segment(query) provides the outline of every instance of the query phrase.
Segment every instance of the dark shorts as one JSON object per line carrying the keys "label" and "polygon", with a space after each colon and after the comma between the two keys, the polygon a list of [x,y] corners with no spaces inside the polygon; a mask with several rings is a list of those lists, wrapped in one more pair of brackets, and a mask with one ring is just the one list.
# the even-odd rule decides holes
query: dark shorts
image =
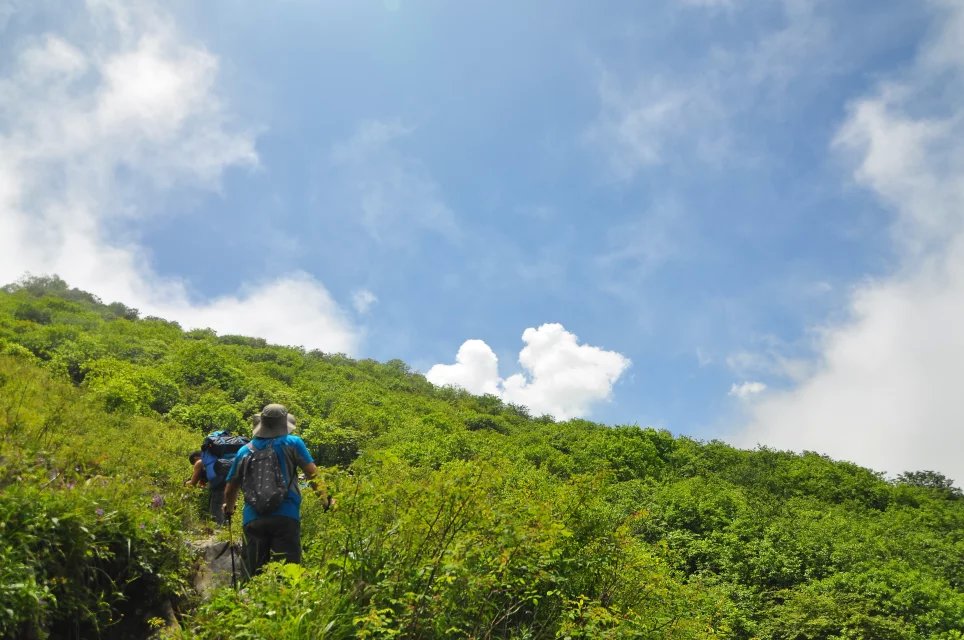
{"label": "dark shorts", "polygon": [[223,484],[215,489],[210,489],[209,504],[209,508],[210,514],[217,524],[223,525],[226,521],[222,508],[224,501],[225,485]]}
{"label": "dark shorts", "polygon": [[300,538],[300,521],[283,516],[274,516],[256,519],[244,527],[245,543],[243,553],[246,577],[254,576],[263,565],[272,560],[284,560],[289,563],[300,564],[302,552]]}

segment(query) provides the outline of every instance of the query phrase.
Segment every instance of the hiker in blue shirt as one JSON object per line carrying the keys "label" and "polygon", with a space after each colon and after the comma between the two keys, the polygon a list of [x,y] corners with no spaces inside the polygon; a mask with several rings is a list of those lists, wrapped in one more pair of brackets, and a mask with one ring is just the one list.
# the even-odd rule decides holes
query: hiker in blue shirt
{"label": "hiker in blue shirt", "polygon": [[[203,468],[209,493],[209,507],[210,515],[218,525],[223,525],[226,521],[222,508],[224,502],[226,477],[237,451],[250,441],[245,437],[232,435],[229,430],[214,430],[206,436],[202,444],[200,461]],[[197,465],[195,465],[195,475],[190,482],[196,486]]]}
{"label": "hiker in blue shirt", "polygon": [[297,468],[301,469],[327,509],[333,503],[323,484],[315,482],[317,468],[302,439],[289,433],[288,412],[283,405],[269,404],[263,410],[253,432],[254,439],[238,451],[227,477],[223,512],[229,519],[233,513],[239,490],[244,492],[243,527],[245,540],[243,559],[247,578],[253,575],[277,553],[290,563],[300,563],[302,551],[300,537],[301,495],[297,480]]}

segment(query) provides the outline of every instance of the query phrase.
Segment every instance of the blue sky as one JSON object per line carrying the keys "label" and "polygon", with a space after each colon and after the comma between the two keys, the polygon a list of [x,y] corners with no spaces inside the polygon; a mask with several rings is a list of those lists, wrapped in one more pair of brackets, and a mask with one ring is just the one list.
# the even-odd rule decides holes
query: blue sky
{"label": "blue sky", "polygon": [[[41,246],[15,250],[0,260],[4,282],[28,272],[57,272],[74,284],[182,322],[383,360],[400,358],[436,381],[489,390],[562,417],[583,416],[611,424],[652,424],[695,437],[823,451],[892,472],[931,467],[962,477],[964,468],[944,451],[961,440],[954,389],[932,383],[957,374],[956,238],[964,234],[956,185],[964,152],[945,142],[958,133],[964,60],[952,44],[963,30],[964,12],[949,1],[689,0],[599,3],[301,2],[86,2],[71,6],[0,0],[0,151],[0,213],[6,226],[30,238],[43,226]],[[943,324],[918,326],[914,311],[930,304]],[[273,305],[291,311],[285,321],[258,312]],[[893,371],[893,378],[875,380],[868,372]]]}

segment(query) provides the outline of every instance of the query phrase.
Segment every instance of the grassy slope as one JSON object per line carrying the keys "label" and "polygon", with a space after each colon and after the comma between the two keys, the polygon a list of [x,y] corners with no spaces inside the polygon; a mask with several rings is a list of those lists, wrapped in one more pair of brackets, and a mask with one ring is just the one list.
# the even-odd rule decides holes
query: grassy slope
{"label": "grassy slope", "polygon": [[[580,420],[557,423],[493,399],[434,387],[397,360],[384,364],[264,344],[262,340],[195,331],[111,305],[48,278],[0,293],[0,370],[0,508],[8,525],[1,530],[0,633],[109,634],[112,619],[143,617],[150,603],[175,596],[183,613],[194,606],[183,583],[189,565],[179,533],[198,526],[198,503],[180,484],[187,470],[186,455],[210,426],[244,428],[244,419],[269,401],[288,404],[341,501],[337,512],[323,513],[310,495],[305,504],[305,567],[278,568],[255,581],[243,595],[226,590],[185,619],[186,634],[198,637],[450,637],[833,638],[959,638],[964,625],[964,503],[954,491],[890,484],[871,471],[823,457],[762,450],[751,452],[633,427],[611,429]],[[123,597],[134,590],[147,595],[137,604]]]}
{"label": "grassy slope", "polygon": [[[163,424],[160,419],[107,413],[91,396],[50,374],[25,357],[0,356],[0,588],[0,637],[120,637],[135,632],[164,599],[190,600],[186,583],[192,560],[181,543],[183,531],[199,524],[193,499],[182,486],[186,462],[182,454],[197,438],[185,428]],[[130,623],[122,632],[116,624],[126,615]]]}

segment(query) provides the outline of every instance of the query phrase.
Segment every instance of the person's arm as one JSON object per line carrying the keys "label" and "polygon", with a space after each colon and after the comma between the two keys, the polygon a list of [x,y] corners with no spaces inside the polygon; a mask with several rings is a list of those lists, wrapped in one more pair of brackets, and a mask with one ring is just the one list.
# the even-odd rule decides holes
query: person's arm
{"label": "person's arm", "polygon": [[241,486],[239,481],[233,480],[225,484],[224,502],[222,506],[223,511],[226,517],[230,518],[234,512],[238,494]]}
{"label": "person's arm", "polygon": [[325,506],[325,511],[334,505],[334,499],[329,493],[326,485],[322,479],[318,477],[318,469],[315,463],[311,462],[300,466],[303,472],[304,472],[310,486],[314,492],[322,501]]}
{"label": "person's arm", "polygon": [[197,460],[194,465],[191,479],[186,484],[193,486],[206,484],[206,473],[204,465],[201,460]]}
{"label": "person's arm", "polygon": [[223,513],[229,520],[234,512],[238,494],[240,490],[242,477],[240,473],[239,463],[247,452],[251,451],[250,447],[246,447],[236,455],[233,461],[225,480],[225,485],[224,502],[222,506]]}

